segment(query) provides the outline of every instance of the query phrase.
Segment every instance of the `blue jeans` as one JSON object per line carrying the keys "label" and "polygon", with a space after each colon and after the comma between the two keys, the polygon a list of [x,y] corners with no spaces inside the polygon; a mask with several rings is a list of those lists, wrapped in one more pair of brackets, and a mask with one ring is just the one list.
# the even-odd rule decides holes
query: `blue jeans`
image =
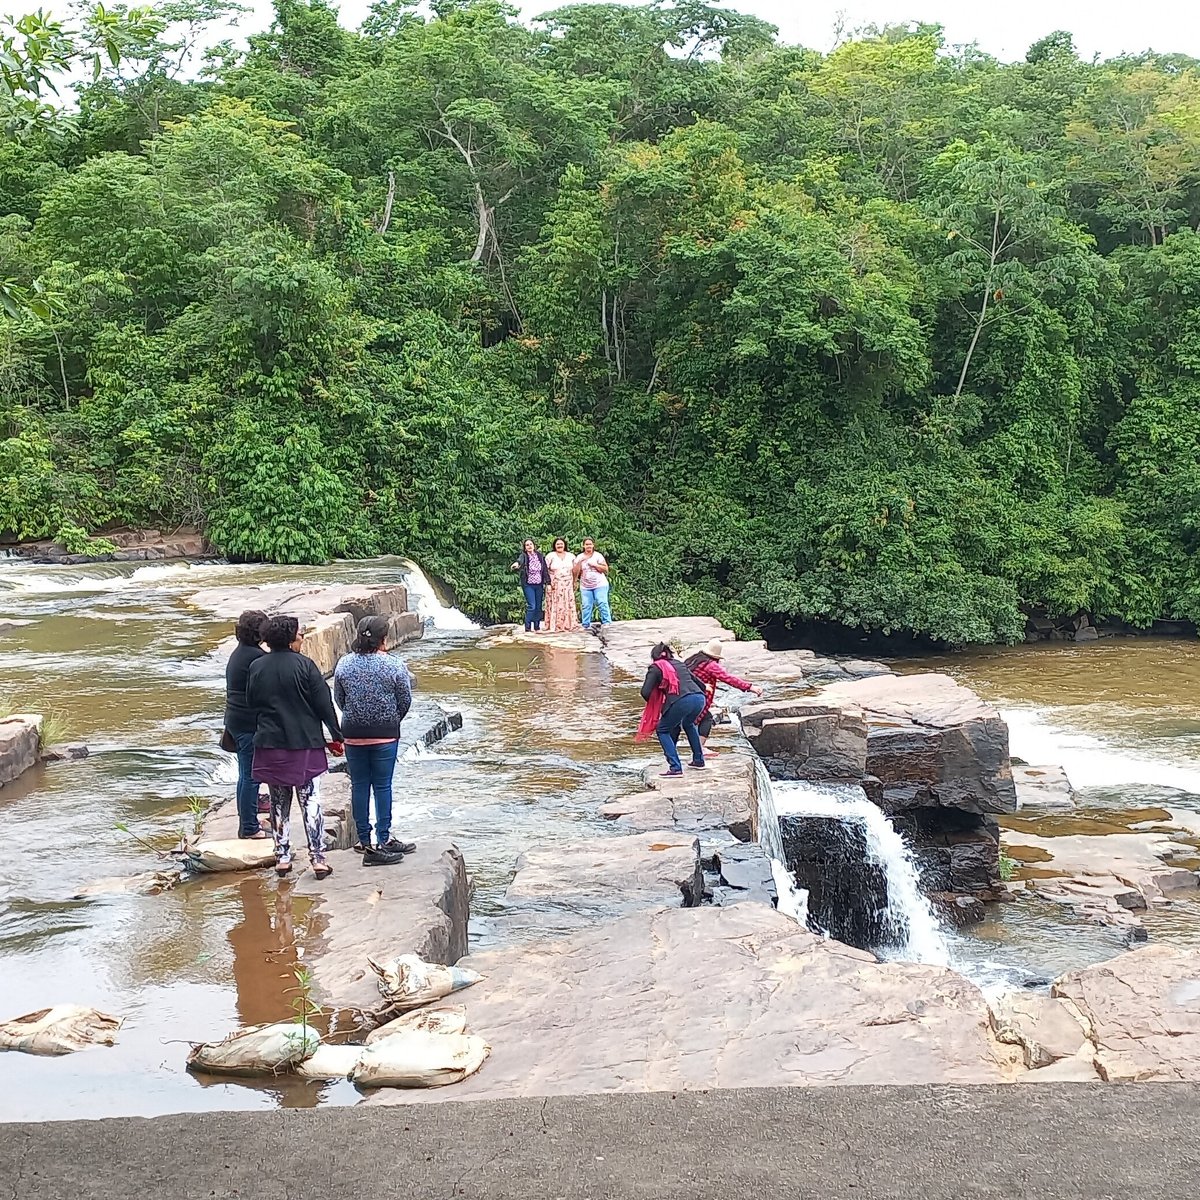
{"label": "blue jeans", "polygon": [[675,698],[666,706],[656,726],[656,732],[671,770],[681,772],[682,766],[676,745],[676,741],[682,729],[691,748],[693,765],[704,766],[704,757],[696,722],[704,708],[705,697],[701,692]]}
{"label": "blue jeans", "polygon": [[375,843],[382,846],[390,838],[392,809],[393,775],[398,753],[398,741],[392,741],[368,746],[345,744],[345,754],[351,786],[351,805],[358,841],[365,847],[372,845],[370,813],[370,798],[373,790],[375,803]]}
{"label": "blue jeans", "polygon": [[539,630],[543,617],[543,610],[545,585],[523,583],[522,588],[525,598],[526,605],[525,612],[525,631]]}
{"label": "blue jeans", "polygon": [[582,624],[585,629],[591,626],[594,607],[598,608],[601,625],[611,623],[612,619],[609,603],[609,585],[605,583],[599,587],[592,589],[581,587],[582,605]]}
{"label": "blue jeans", "polygon": [[252,778],[252,768],[255,736],[252,732],[233,735],[237,746],[238,776],[236,794],[239,823],[239,837],[250,837],[259,832],[260,827],[258,809],[259,783]]}

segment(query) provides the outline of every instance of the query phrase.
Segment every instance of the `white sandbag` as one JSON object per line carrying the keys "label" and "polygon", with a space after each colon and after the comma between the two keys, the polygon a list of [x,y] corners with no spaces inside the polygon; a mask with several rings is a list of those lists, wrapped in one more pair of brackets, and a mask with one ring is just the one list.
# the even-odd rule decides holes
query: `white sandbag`
{"label": "white sandbag", "polygon": [[58,1005],[51,1008],[28,1014],[0,1024],[0,1050],[14,1050],[33,1054],[52,1056],[68,1054],[93,1045],[114,1045],[122,1020],[94,1009],[73,1005]]}
{"label": "white sandbag", "polygon": [[352,1077],[355,1084],[361,1087],[429,1088],[455,1084],[478,1070],[490,1054],[490,1046],[477,1035],[436,1033],[420,1030],[409,1030],[383,1039],[365,1047]]}
{"label": "white sandbag", "polygon": [[240,1075],[274,1074],[290,1069],[314,1054],[321,1044],[318,1031],[295,1021],[254,1026],[239,1030],[217,1043],[195,1044],[187,1060],[187,1068],[214,1073]]}
{"label": "white sandbag", "polygon": [[125,894],[130,895],[156,895],[172,889],[180,880],[178,871],[149,871],[131,876],[105,877],[81,888],[72,898],[77,900],[100,896]]}
{"label": "white sandbag", "polygon": [[433,1033],[458,1034],[465,1032],[467,1019],[465,1006],[459,1005],[433,1009],[427,1009],[410,1012],[371,1031],[365,1039],[366,1046],[396,1034],[414,1030]]}
{"label": "white sandbag", "polygon": [[416,1008],[442,998],[451,993],[479,982],[482,976],[470,969],[427,963],[414,954],[400,956],[383,964],[369,957],[367,961],[378,977],[379,990],[390,1006],[401,1011]]}
{"label": "white sandbag", "polygon": [[314,1053],[296,1066],[295,1073],[301,1077],[318,1080],[332,1080],[349,1077],[355,1069],[364,1050],[363,1045],[326,1045],[322,1044]]}
{"label": "white sandbag", "polygon": [[203,842],[188,848],[181,853],[185,869],[192,872],[218,872],[256,869],[274,865],[275,861],[273,841],[269,838],[260,840],[250,839],[232,839]]}

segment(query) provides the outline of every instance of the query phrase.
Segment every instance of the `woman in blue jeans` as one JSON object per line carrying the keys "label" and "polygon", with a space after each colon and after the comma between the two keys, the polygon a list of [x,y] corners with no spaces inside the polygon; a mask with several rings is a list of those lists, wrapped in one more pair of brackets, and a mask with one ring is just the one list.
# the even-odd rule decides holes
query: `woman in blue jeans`
{"label": "woman in blue jeans", "polygon": [[258,610],[247,610],[239,616],[235,628],[237,644],[226,665],[226,705],[224,717],[225,731],[236,746],[238,765],[238,778],[236,794],[240,839],[266,839],[269,835],[260,828],[258,812],[259,783],[252,778],[252,768],[257,717],[246,701],[246,680],[251,665],[265,654],[261,646],[261,628],[267,619],[266,614]]}
{"label": "woman in blue jeans", "polygon": [[704,709],[706,700],[704,689],[694,678],[685,663],[675,658],[671,646],[659,642],[651,651],[651,664],[646,674],[641,693],[646,705],[634,740],[646,740],[652,731],[657,735],[667,760],[668,770],[662,774],[667,777],[683,775],[683,770],[676,744],[681,729],[686,736],[692,753],[691,768],[705,769],[704,751],[696,724]]}
{"label": "woman in blue jeans", "polygon": [[[414,844],[391,837],[393,773],[397,759],[401,722],[411,706],[411,677],[403,661],[388,654],[386,643],[391,618],[383,614],[361,619],[351,653],[340,658],[334,672],[334,699],[342,711],[342,728],[347,766],[350,777],[352,812],[364,867],[399,863],[405,854],[417,849]],[[372,835],[370,801],[373,792],[375,805],[374,841]]]}
{"label": "woman in blue jeans", "polygon": [[544,602],[545,588],[549,581],[549,569],[545,556],[536,546],[532,539],[526,539],[518,559],[509,568],[518,572],[525,599],[525,610],[524,627],[526,632],[540,631],[544,613]]}

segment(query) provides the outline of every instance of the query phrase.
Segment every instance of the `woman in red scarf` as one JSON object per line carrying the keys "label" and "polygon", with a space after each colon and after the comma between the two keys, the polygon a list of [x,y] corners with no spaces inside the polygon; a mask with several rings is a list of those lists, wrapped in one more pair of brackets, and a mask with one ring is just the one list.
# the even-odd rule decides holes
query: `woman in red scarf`
{"label": "woman in red scarf", "polygon": [[641,693],[646,705],[634,740],[647,740],[652,731],[658,736],[668,763],[664,776],[681,776],[683,769],[675,742],[681,731],[686,735],[692,752],[691,766],[698,769],[705,768],[704,754],[696,724],[705,706],[705,693],[684,663],[674,658],[673,652],[667,644],[659,643],[651,651],[651,664],[646,674]]}

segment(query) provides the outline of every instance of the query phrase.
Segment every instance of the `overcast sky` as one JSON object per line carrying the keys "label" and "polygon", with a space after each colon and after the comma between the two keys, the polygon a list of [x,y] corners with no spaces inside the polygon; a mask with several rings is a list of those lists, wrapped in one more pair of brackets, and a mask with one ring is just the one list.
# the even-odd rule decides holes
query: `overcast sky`
{"label": "overcast sky", "polygon": [[[1049,32],[1062,28],[1074,33],[1077,49],[1086,58],[1140,52],[1150,48],[1164,52],[1180,52],[1200,57],[1200,0],[1153,0],[1137,4],[1131,0],[1003,0],[989,3],[966,0],[741,0],[728,6],[764,18],[779,27],[781,39],[823,50],[829,49],[840,14],[846,28],[917,20],[944,25],[950,45],[976,42],[985,51],[1005,60],[1023,57],[1029,45]],[[357,27],[368,10],[371,0],[341,0],[342,23]],[[262,26],[270,21],[270,0],[244,0],[256,10],[242,20],[243,29]],[[560,0],[519,1],[527,19],[559,6]]]}

